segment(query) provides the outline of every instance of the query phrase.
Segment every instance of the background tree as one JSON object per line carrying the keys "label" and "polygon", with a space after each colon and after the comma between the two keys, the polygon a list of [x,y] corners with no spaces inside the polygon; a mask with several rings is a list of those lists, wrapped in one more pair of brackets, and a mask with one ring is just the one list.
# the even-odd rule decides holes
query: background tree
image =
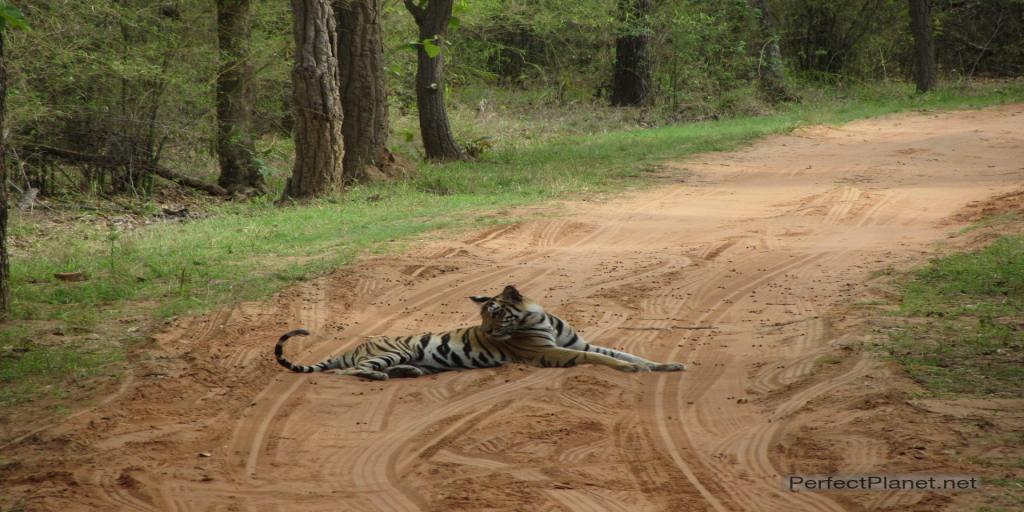
{"label": "background tree", "polygon": [[[4,41],[3,26],[6,20],[6,12],[0,14],[0,320],[5,318],[10,308],[9,273],[10,269],[6,243],[7,235],[8,211],[7,183],[8,179],[6,160],[6,154],[7,142],[3,136],[6,111],[6,63],[4,55]],[[0,9],[7,9],[6,4],[0,4]]]}
{"label": "background tree", "polygon": [[917,91],[926,92],[935,87],[936,77],[935,46],[933,36],[932,17],[930,0],[909,0],[911,30],[914,40],[914,74]]}
{"label": "background tree", "polygon": [[284,198],[306,198],[324,195],[341,190],[344,152],[342,133],[343,117],[339,92],[337,52],[337,37],[334,14],[329,0],[292,0],[294,20],[295,64],[292,75],[293,84],[295,159],[292,174],[285,187]]}
{"label": "background tree", "polygon": [[383,177],[393,159],[386,147],[388,135],[388,108],[381,20],[382,0],[336,0],[334,5],[338,35],[340,93],[344,118],[342,126],[345,153],[343,161],[345,183],[366,182]]}
{"label": "background tree", "polygon": [[4,39],[5,33],[8,28],[26,28],[25,21],[20,11],[10,6],[5,2],[0,2],[0,320],[5,319],[10,309],[10,270],[7,247],[8,199],[7,195],[8,181],[7,163],[6,116],[7,76],[7,61],[5,56]]}
{"label": "background tree", "polygon": [[229,190],[249,187],[263,194],[267,189],[256,158],[256,151],[251,131],[252,108],[251,45],[251,9],[250,0],[217,0],[217,34],[221,63],[216,83],[217,123],[217,148],[220,171],[218,185]]}
{"label": "background tree", "polygon": [[766,0],[750,0],[751,6],[756,10],[763,40],[760,47],[758,65],[758,85],[761,93],[770,103],[795,99],[786,82],[785,69],[779,43],[779,37],[770,14]]}
{"label": "background tree", "polygon": [[652,0],[619,0],[619,9],[624,32],[616,39],[615,64],[614,68],[611,101],[613,105],[619,106],[644,104],[648,99],[651,89],[651,64],[649,54],[649,16],[652,6]]}
{"label": "background tree", "polygon": [[453,160],[462,158],[463,154],[453,137],[445,104],[444,84],[443,80],[444,58],[446,44],[445,40],[452,15],[454,0],[404,0],[404,4],[418,26],[419,39],[417,45],[418,55],[415,88],[421,134],[427,158],[433,160]]}

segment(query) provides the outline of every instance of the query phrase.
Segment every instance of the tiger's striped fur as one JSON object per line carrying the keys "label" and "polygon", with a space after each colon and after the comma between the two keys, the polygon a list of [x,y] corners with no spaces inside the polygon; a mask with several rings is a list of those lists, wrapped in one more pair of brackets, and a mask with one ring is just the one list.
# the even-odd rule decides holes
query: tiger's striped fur
{"label": "tiger's striped fur", "polygon": [[592,344],[585,340],[564,320],[547,312],[538,304],[523,296],[512,286],[508,286],[496,297],[476,296],[469,298],[481,306],[481,325],[444,332],[402,337],[381,337],[372,339],[341,355],[310,366],[295,365],[283,357],[283,344],[294,335],[309,335],[307,331],[300,329],[284,334],[275,346],[275,356],[279,364],[294,372],[309,373],[338,369],[340,373],[378,380],[394,377],[413,377],[449,370],[495,367],[508,362],[526,363],[544,367],[568,367],[580,364],[601,364],[623,371],[685,371],[683,363],[658,363],[624,352]]}

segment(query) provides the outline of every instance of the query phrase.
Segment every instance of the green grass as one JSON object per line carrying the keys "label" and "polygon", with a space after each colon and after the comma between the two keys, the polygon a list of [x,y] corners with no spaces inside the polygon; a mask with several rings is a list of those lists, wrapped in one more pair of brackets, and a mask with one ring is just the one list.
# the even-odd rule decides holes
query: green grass
{"label": "green grass", "polygon": [[1015,222],[1020,220],[1020,213],[1011,211],[997,214],[985,217],[960,229],[957,234],[962,235],[984,228],[991,228]]}
{"label": "green grass", "polygon": [[900,314],[911,320],[891,332],[890,352],[906,369],[912,377],[935,395],[1024,398],[1024,236],[1007,236],[979,251],[952,255],[934,260],[916,272],[912,280],[904,285]]}
{"label": "green grass", "polygon": [[[40,394],[59,399],[65,396],[66,386],[82,380],[97,376],[106,375],[112,364],[123,360],[122,351],[112,347],[92,348],[77,343],[70,346],[35,346],[18,357],[0,358],[0,381],[5,384],[0,390],[0,403],[4,404],[17,403],[32,399]],[[58,405],[54,412],[67,412],[66,407]]]}
{"label": "green grass", "polygon": [[[398,250],[418,235],[441,229],[460,229],[516,219],[519,206],[555,198],[587,196],[655,183],[643,177],[660,162],[701,152],[731,150],[765,135],[784,133],[803,125],[842,122],[906,110],[969,108],[1024,100],[1024,84],[1012,83],[968,89],[948,88],[917,96],[905,83],[851,90],[810,99],[803,104],[783,107],[775,115],[581,135],[556,136],[523,144],[499,144],[479,161],[421,165],[419,174],[409,181],[354,188],[341,197],[296,206],[276,207],[268,199],[213,207],[210,217],[181,224],[162,224],[123,233],[81,222],[14,254],[12,268],[13,308],[7,341],[28,351],[0,359],[0,383],[5,389],[20,381],[73,381],[83,374],[95,375],[123,360],[128,338],[124,319],[143,333],[159,318],[202,311],[231,302],[263,298],[286,285],[320,275],[364,255]],[[67,336],[59,348],[47,348],[29,341],[56,328]],[[89,279],[75,284],[54,281],[54,272],[83,271]],[[0,394],[0,407],[20,402],[26,393]],[[31,235],[35,228],[20,224],[15,216],[11,232]],[[99,332],[104,343],[88,343],[79,338]],[[269,182],[279,189],[284,171],[271,174]],[[558,122],[550,118],[537,118],[536,125]],[[578,126],[566,129],[566,133],[578,133]],[[39,362],[51,359],[55,361],[50,367]]]}
{"label": "green grass", "polygon": [[[1024,235],[1002,237],[981,250],[953,254],[935,259],[902,280],[902,300],[894,318],[897,324],[889,329],[889,341],[883,345],[908,374],[924,388],[925,395],[950,400],[969,398],[1024,398]],[[981,429],[968,436],[970,450],[977,454],[966,461],[983,469],[985,492],[990,505],[978,510],[1018,510],[1024,502],[1020,472],[1024,461],[1013,447],[1021,446],[1021,434],[1008,419],[996,422],[995,417],[1004,415],[1006,411],[995,413],[991,423],[983,416],[966,418],[949,426],[955,431],[970,423]],[[1001,220],[990,218],[978,222],[983,226],[999,225]]]}

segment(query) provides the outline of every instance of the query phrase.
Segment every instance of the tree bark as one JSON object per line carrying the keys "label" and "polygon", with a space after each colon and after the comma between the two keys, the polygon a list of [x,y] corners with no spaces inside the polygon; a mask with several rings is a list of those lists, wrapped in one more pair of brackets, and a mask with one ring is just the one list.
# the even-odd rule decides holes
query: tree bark
{"label": "tree bark", "polygon": [[768,9],[766,0],[751,0],[751,6],[758,11],[758,17],[763,39],[758,65],[758,87],[762,95],[769,101],[774,103],[796,99],[794,95],[787,85],[785,78],[785,71],[779,43],[779,37]]}
{"label": "tree bark", "polygon": [[6,239],[7,233],[8,209],[7,184],[8,178],[6,158],[7,141],[5,135],[6,126],[5,122],[6,110],[6,62],[4,52],[4,43],[2,31],[0,33],[0,320],[5,319],[10,309],[10,271]]}
{"label": "tree bark", "polygon": [[392,158],[386,147],[388,132],[388,111],[383,52],[383,39],[381,25],[382,0],[336,0],[334,5],[338,35],[340,97],[344,114],[342,129],[345,153],[343,161],[343,175],[345,183],[355,183],[366,182],[383,177]]}
{"label": "tree bark", "polygon": [[255,146],[251,132],[252,107],[251,34],[251,0],[217,0],[217,32],[221,63],[216,85],[217,117],[217,145],[220,173],[218,184],[225,189],[234,190],[249,188],[261,193],[266,192],[266,186],[255,156]]}
{"label": "tree bark", "polygon": [[284,198],[311,198],[340,191],[342,187],[343,159],[342,114],[338,83],[337,38],[334,15],[329,0],[292,0],[294,17],[295,63],[293,70],[293,97],[295,113],[294,133],[296,157],[292,175],[285,187]]}
{"label": "tree bark", "polygon": [[927,92],[936,85],[936,65],[930,0],[909,0],[911,28],[915,44],[915,80],[918,91]]}
{"label": "tree bark", "polygon": [[650,93],[652,79],[648,45],[649,40],[647,18],[652,6],[652,0],[619,0],[619,10],[625,33],[617,38],[611,101],[612,105],[618,106],[641,105],[647,103]]}
{"label": "tree bark", "polygon": [[[414,18],[419,28],[419,39],[416,84],[416,93],[421,133],[427,158],[433,160],[453,160],[463,158],[463,153],[453,138],[444,100],[443,67],[445,49],[445,38],[452,11],[454,0],[425,0],[425,4],[418,4],[413,0],[404,0],[404,4]],[[428,56],[423,40],[433,41],[440,51],[435,57]]]}

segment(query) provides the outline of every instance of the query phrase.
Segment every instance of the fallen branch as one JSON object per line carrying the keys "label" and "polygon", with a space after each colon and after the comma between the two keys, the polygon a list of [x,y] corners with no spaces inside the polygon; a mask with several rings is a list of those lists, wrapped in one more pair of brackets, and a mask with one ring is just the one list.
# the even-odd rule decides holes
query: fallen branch
{"label": "fallen branch", "polygon": [[218,185],[204,182],[178,173],[168,168],[157,166],[152,166],[149,170],[161,177],[167,180],[186,186],[204,191],[211,195],[220,196],[224,196],[228,195],[228,191]]}
{"label": "fallen branch", "polygon": [[[129,164],[118,161],[104,156],[84,153],[38,144],[24,144],[20,146],[28,152],[48,155],[72,163],[87,163],[103,167],[121,167]],[[177,184],[200,190],[215,196],[228,196],[228,191],[217,185],[204,182],[184,175],[162,166],[150,164],[141,164],[140,168]]]}

